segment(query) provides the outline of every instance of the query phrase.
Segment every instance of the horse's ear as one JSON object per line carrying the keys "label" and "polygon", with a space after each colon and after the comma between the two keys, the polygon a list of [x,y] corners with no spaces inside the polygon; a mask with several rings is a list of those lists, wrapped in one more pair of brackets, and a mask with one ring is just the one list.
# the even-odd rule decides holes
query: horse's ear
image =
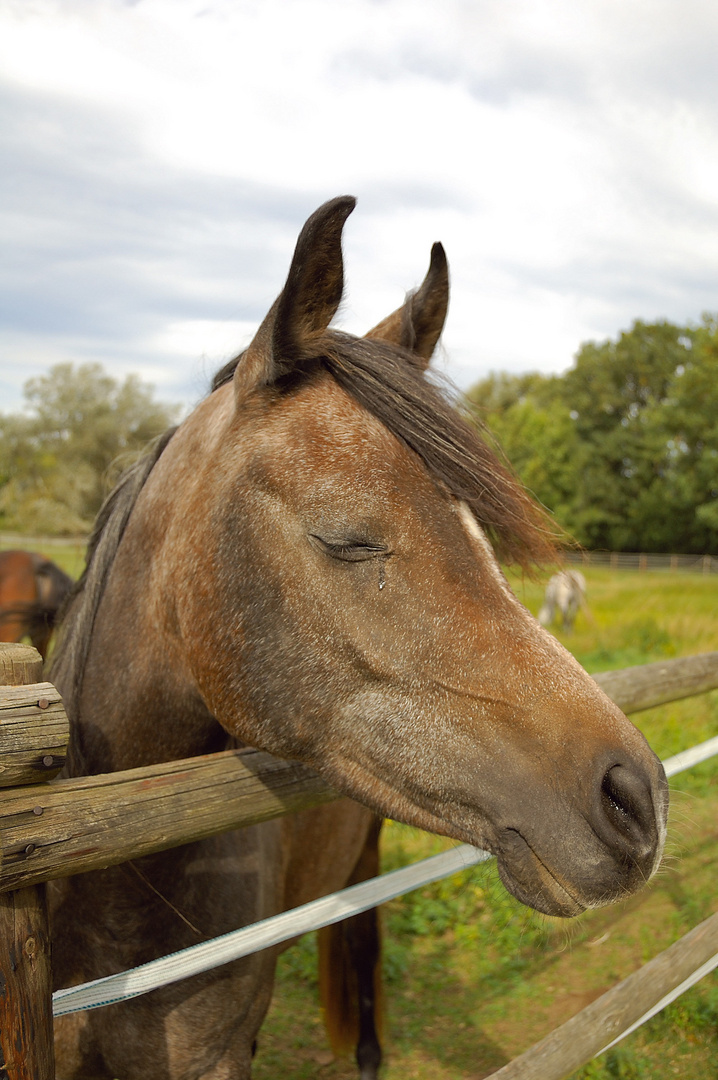
{"label": "horse's ear", "polygon": [[368,338],[384,340],[408,349],[423,360],[423,367],[427,366],[438,342],[447,315],[449,296],[449,278],[448,265],[443,246],[436,242],[432,247],[430,265],[424,281],[418,290],[408,295],[404,305],[386,318],[364,336]]}
{"label": "horse's ear", "polygon": [[237,367],[235,382],[239,392],[257,384],[270,385],[300,369],[304,361],[313,356],[312,343],[324,333],[339,307],[343,291],[343,266],[341,240],[344,223],[356,204],[354,196],[342,196],[327,202],[310,216],[299,235],[285,287],[271,308]]}

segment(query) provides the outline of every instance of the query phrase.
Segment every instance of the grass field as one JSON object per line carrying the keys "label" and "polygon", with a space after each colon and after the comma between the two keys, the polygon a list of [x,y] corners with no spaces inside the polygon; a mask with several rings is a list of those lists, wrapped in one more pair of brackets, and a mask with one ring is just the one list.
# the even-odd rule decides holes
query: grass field
{"label": "grass field", "polygon": [[[387,1016],[385,1080],[479,1080],[512,1058],[717,909],[716,870],[718,863],[718,764],[708,763],[680,776],[673,783],[668,849],[663,869],[646,890],[624,903],[567,922],[535,915],[507,895],[490,863],[409,894],[384,906]],[[573,634],[559,637],[591,672],[718,649],[718,576],[659,573],[644,574],[593,569],[587,572],[589,612],[580,614]],[[604,1057],[576,1073],[573,1080],[705,1078],[718,1076],[718,975],[712,975]],[[255,1080],[318,1078],[325,1080],[357,1080],[353,1062],[334,1059],[325,1039],[316,1001],[315,942],[311,934],[282,956],[273,1004],[260,1038],[254,1071]],[[633,718],[662,758],[718,733],[718,692],[645,712]],[[395,823],[386,824],[383,841],[383,869],[390,870],[447,848],[448,842]],[[74,575],[81,569],[81,547],[54,545],[45,552]],[[534,613],[539,609],[543,586],[514,578],[515,591]]]}

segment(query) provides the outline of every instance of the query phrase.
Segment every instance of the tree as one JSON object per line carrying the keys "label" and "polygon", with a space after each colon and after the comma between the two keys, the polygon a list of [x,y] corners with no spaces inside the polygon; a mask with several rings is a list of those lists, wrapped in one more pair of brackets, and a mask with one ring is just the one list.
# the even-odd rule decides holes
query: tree
{"label": "tree", "polygon": [[663,550],[671,541],[665,529],[660,529],[653,504],[656,487],[663,487],[666,451],[664,434],[654,421],[668,398],[676,370],[684,364],[692,342],[685,330],[664,321],[652,324],[636,321],[630,331],[623,332],[616,342],[586,343],[578,352],[574,366],[561,380],[562,399],[571,413],[584,453],[573,506],[573,524],[586,546],[619,550]]}
{"label": "tree", "polygon": [[565,529],[572,518],[571,508],[575,489],[575,480],[581,449],[569,411],[559,398],[558,379],[534,373],[520,376],[494,373],[471,389],[468,396],[523,482],[542,504],[551,510]]}
{"label": "tree", "polygon": [[718,322],[714,316],[704,315],[702,323],[691,331],[690,346],[684,363],[678,367],[662,410],[653,418],[659,437],[666,448],[665,479],[671,490],[677,493],[674,504],[680,499],[682,511],[682,532],[691,551],[715,552],[718,548]]}
{"label": "tree", "polygon": [[0,513],[6,527],[38,533],[75,533],[87,530],[119,471],[135,457],[149,441],[172,423],[179,409],[154,401],[152,388],[131,374],[120,384],[95,363],[77,366],[69,363],[54,366],[48,374],[28,381],[23,389],[30,413],[0,416]]}
{"label": "tree", "polygon": [[522,479],[555,514],[560,524],[588,548],[702,553],[718,551],[718,321],[706,315],[699,326],[680,327],[664,321],[651,324],[637,321],[615,341],[584,343],[571,369],[562,376],[493,376],[474,387],[469,397],[485,409],[487,421]]}

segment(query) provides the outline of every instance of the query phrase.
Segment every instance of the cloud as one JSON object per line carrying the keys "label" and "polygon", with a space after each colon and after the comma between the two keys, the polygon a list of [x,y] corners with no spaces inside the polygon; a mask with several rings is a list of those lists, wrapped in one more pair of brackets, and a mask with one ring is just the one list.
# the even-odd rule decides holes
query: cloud
{"label": "cloud", "polygon": [[718,76],[714,58],[718,34],[718,8],[705,0],[626,0],[622,5],[564,0],[444,0],[295,0],[7,0],[0,10],[2,153],[0,220],[5,246],[0,319],[2,409],[18,404],[23,380],[64,359],[99,359],[116,375],[136,369],[168,398],[195,399],[212,369],[245,343],[284,281],[296,236],[307,215],[325,199],[344,192],[359,195],[359,205],[344,231],[348,287],[340,318],[356,333],[379,321],[424,276],[431,242],[442,239],[450,257],[453,293],[444,353],[447,372],[465,386],[492,368],[557,370],[566,367],[583,339],[616,334],[636,317],[689,320],[716,306],[714,283],[718,275]]}
{"label": "cloud", "polygon": [[[183,323],[243,323],[256,326],[283,280],[297,225],[322,198],[320,194],[299,196],[292,190],[200,174],[187,174],[150,158],[121,120],[96,109],[5,86],[1,92],[4,139],[3,197],[0,223],[5,241],[5,258],[0,271],[0,324],[6,342],[25,340],[23,367],[9,383],[17,388],[41,363],[44,348],[54,362],[73,353],[114,363],[121,354],[145,368],[150,364],[172,364],[172,355],[161,342],[177,344],[177,335],[166,331]],[[180,387],[169,366],[165,392]]]}

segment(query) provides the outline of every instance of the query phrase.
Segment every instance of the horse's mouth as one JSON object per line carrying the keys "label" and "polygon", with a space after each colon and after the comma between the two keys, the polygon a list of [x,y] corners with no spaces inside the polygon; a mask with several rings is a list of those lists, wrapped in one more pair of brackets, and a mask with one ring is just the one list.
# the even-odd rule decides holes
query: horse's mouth
{"label": "horse's mouth", "polygon": [[509,827],[502,832],[500,848],[497,852],[497,861],[500,877],[507,890],[524,904],[544,914],[563,917],[573,917],[585,910],[588,905],[582,902],[567,889],[553,874],[518,830]]}

